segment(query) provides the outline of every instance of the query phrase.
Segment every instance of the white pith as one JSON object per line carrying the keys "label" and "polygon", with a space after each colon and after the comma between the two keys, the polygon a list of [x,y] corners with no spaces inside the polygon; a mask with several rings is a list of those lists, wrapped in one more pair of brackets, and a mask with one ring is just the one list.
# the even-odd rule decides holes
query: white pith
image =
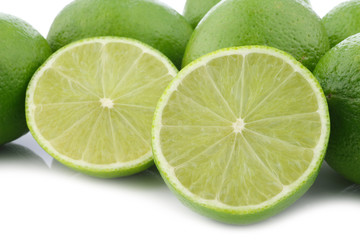
{"label": "white pith", "polygon": [[242,118],[238,118],[236,122],[233,123],[234,133],[241,133],[244,128],[245,128],[245,124],[246,124]]}
{"label": "white pith", "polygon": [[107,108],[112,109],[114,107],[114,103],[112,99],[108,98],[101,98],[100,101],[101,105],[103,108]]}

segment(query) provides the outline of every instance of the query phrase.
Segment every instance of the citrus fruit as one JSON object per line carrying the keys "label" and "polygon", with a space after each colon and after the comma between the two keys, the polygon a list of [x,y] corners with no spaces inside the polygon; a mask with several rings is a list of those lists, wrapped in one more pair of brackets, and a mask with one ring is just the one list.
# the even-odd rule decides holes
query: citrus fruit
{"label": "citrus fruit", "polygon": [[320,61],[315,69],[314,73],[323,88],[327,98],[331,119],[331,133],[329,145],[326,157],[326,160],[332,168],[349,180],[354,182],[360,184],[360,128],[359,130],[360,121],[360,33],[348,38],[337,45],[328,52]]}
{"label": "citrus fruit", "polygon": [[317,175],[324,156],[329,135],[329,119],[326,99],[319,84],[313,75],[290,55],[274,48],[257,46],[223,49],[205,56],[189,65],[181,71],[167,89],[157,105],[153,125],[153,150],[157,167],[168,185],[186,205],[205,215],[220,221],[245,224],[263,220],[279,212],[299,198],[312,184]]}
{"label": "citrus fruit", "polygon": [[22,20],[12,16],[0,13],[0,100],[0,145],[1,145],[16,139],[26,133],[28,130],[25,119],[25,94],[28,83],[36,70],[46,59],[51,54],[51,50],[45,39],[31,26]]}
{"label": "citrus fruit", "polygon": [[185,4],[184,11],[183,15],[188,21],[192,26],[194,28],[197,26],[200,21],[210,9],[218,3],[221,1],[219,0],[187,0]]}
{"label": "citrus fruit", "polygon": [[192,28],[185,18],[174,10],[154,0],[75,0],[63,9],[55,19],[51,27],[47,38],[53,50],[56,50],[63,46],[80,39],[99,36],[115,36],[133,38],[148,44],[159,50],[172,60],[174,64],[180,67],[185,48],[192,32]]}
{"label": "citrus fruit", "polygon": [[[183,15],[188,21],[192,26],[194,28],[197,26],[200,21],[207,13],[210,9],[218,3],[221,1],[219,0],[187,0],[185,4],[184,11]],[[310,1],[308,0],[293,0],[295,1],[299,1],[304,3],[310,5]]]}
{"label": "citrus fruit", "polygon": [[309,69],[313,70],[321,56],[329,49],[328,37],[320,19],[310,7],[299,1],[289,0],[227,0],[220,3],[203,19],[194,31],[186,49],[183,61],[183,66],[205,54],[222,48],[247,45],[266,45],[278,48],[289,53]]}
{"label": "citrus fruit", "polygon": [[332,47],[339,43],[348,37],[357,33],[360,33],[360,0],[353,0],[351,1],[346,1],[340,4],[334,8],[327,14],[326,14],[322,20],[328,34],[331,47]]}
{"label": "citrus fruit", "polygon": [[151,128],[153,113],[157,102],[163,91],[176,74],[177,70],[163,54],[140,42],[128,39],[109,37],[82,40],[73,43],[61,49],[56,53],[39,69],[30,82],[27,92],[26,101],[26,110],[27,122],[31,132],[40,145],[52,156],[64,164],[74,169],[90,175],[108,178],[129,175],[145,169],[153,164],[151,146]]}

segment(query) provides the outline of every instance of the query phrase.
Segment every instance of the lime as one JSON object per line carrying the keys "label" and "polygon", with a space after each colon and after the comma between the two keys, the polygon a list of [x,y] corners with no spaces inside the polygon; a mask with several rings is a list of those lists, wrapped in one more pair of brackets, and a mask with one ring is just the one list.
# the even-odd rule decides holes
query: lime
{"label": "lime", "polygon": [[347,179],[360,184],[360,128],[359,130],[360,121],[360,33],[345,39],[329,51],[320,61],[315,69],[314,73],[324,90],[328,101],[331,119],[331,133],[328,151],[325,159],[331,167],[341,174]]}
{"label": "lime", "polygon": [[192,26],[194,28],[197,26],[200,21],[210,9],[218,3],[221,1],[219,0],[187,0],[185,4],[184,11],[183,15],[188,21]]}
{"label": "lime", "polygon": [[25,22],[13,16],[0,13],[0,100],[0,145],[14,140],[28,132],[25,119],[25,94],[28,83],[36,70],[47,58],[51,54],[51,50],[45,39],[31,26]]}
{"label": "lime", "polygon": [[[210,9],[218,3],[221,1],[219,0],[187,0],[184,8],[184,12],[183,14],[184,16],[193,27],[194,28],[197,26],[200,21],[207,13]],[[310,5],[310,1],[308,0],[296,0],[294,1],[299,1],[304,3]]]}
{"label": "lime", "polygon": [[195,30],[188,44],[183,61],[183,66],[207,53],[223,48],[230,47],[248,45],[266,45],[278,48],[289,53],[308,68],[312,71],[319,60],[329,48],[329,41],[321,20],[309,6],[300,1],[288,0],[227,0],[220,3],[203,19]]}
{"label": "lime", "polygon": [[355,34],[360,32],[360,0],[353,0],[351,1],[347,1],[340,4],[333,9],[326,15],[323,17],[322,21],[327,31],[329,38],[331,46],[332,47],[339,43],[348,37]]}
{"label": "lime", "polygon": [[185,204],[205,215],[220,221],[232,223],[251,223],[265,219],[277,213],[294,202],[310,187],[317,175],[324,156],[329,135],[329,115],[325,97],[319,84],[313,75],[290,55],[274,48],[257,46],[248,46],[220,50],[203,57],[184,68],[169,86],[161,98],[155,111],[153,126],[153,150],[157,167],[169,186]]}
{"label": "lime", "polygon": [[133,38],[148,44],[162,52],[172,60],[174,64],[180,67],[185,48],[192,32],[192,28],[185,18],[174,10],[154,0],[75,0],[63,9],[57,16],[52,25],[48,35],[48,40],[53,50],[55,50],[74,41],[90,37],[105,36],[115,36]]}
{"label": "lime", "polygon": [[153,164],[151,146],[151,127],[153,114],[157,102],[163,91],[176,74],[177,70],[164,55],[144,44],[134,40],[109,37],[80,40],[61,49],[56,53],[39,69],[30,82],[27,92],[26,101],[26,110],[27,122],[31,132],[40,145],[52,156],[65,165],[90,175],[109,178],[133,174],[145,169]]}

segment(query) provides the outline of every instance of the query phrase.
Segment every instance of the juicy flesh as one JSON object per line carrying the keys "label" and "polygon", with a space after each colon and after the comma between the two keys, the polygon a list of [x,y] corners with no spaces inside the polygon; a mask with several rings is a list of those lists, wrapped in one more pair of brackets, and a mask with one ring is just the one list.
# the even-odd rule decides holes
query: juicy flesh
{"label": "juicy flesh", "polygon": [[227,205],[236,206],[256,205],[268,200],[277,195],[285,188],[299,178],[309,166],[314,156],[314,150],[321,136],[321,124],[317,98],[308,81],[289,64],[277,57],[258,53],[252,53],[245,56],[233,55],[216,58],[187,75],[170,97],[162,113],[162,125],[160,135],[160,141],[162,152],[178,181],[192,193],[206,200],[215,200]]}
{"label": "juicy flesh", "polygon": [[115,42],[117,43],[94,43],[78,46],[60,55],[44,73],[38,81],[33,100],[34,106],[34,117],[38,128],[41,134],[56,151],[74,161],[82,161],[94,164],[121,164],[135,160],[151,153],[151,131],[152,117],[157,102],[165,88],[173,78],[164,64],[154,56],[131,44]]}

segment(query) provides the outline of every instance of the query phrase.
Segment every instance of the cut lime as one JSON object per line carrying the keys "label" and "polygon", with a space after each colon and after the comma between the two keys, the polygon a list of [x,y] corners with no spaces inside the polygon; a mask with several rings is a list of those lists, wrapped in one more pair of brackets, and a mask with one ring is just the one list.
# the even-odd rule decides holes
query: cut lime
{"label": "cut lime", "polygon": [[250,223],[270,217],[288,206],[301,196],[311,185],[316,177],[324,156],[329,136],[329,118],[326,100],[319,84],[313,75],[290,55],[274,48],[252,46],[246,47],[223,49],[200,58],[181,71],[165,92],[158,104],[153,124],[153,149],[156,164],[166,182],[184,203],[203,214],[218,220],[231,223]]}
{"label": "cut lime", "polygon": [[26,103],[26,110],[27,122],[31,132],[40,145],[53,157],[68,166],[88,174],[101,177],[116,177],[136,173],[152,165],[151,136],[151,123],[156,104],[165,88],[177,73],[176,69],[164,55],[148,46],[137,41],[123,38],[104,37],[82,40],[66,46],[53,55],[38,71],[33,77],[27,90]]}

